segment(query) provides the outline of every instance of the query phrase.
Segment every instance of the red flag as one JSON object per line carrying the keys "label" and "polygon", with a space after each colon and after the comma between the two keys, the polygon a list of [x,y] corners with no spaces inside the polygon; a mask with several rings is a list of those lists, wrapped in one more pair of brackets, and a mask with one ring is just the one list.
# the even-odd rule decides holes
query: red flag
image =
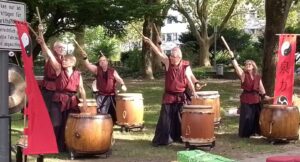
{"label": "red flag", "polygon": [[296,40],[296,35],[290,34],[286,34],[284,35],[280,35],[279,38],[278,59],[276,71],[275,87],[274,98],[274,104],[277,104],[292,105],[292,100],[294,81],[294,66],[295,62]]}
{"label": "red flag", "polygon": [[58,153],[57,145],[52,124],[45,104],[37,83],[34,76],[33,67],[31,40],[28,30],[27,23],[25,22],[15,21],[18,32],[22,53],[22,57],[24,65],[24,69],[26,84],[26,89],[27,101],[28,103],[24,113],[27,115],[28,123],[26,128],[24,128],[24,134],[27,135],[28,141],[27,148],[24,149],[23,153],[27,155],[43,154],[47,154]]}

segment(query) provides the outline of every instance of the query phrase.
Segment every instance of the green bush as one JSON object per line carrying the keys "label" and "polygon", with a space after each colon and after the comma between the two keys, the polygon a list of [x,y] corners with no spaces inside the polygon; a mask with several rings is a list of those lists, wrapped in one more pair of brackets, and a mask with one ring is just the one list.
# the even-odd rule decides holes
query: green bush
{"label": "green bush", "polygon": [[141,66],[141,51],[137,49],[135,49],[127,52],[123,52],[121,55],[121,60],[124,64],[126,68],[127,67],[131,72],[139,72],[142,67]]}
{"label": "green bush", "polygon": [[259,65],[259,68],[262,64],[262,62],[263,58],[262,60],[263,55],[262,50],[260,50],[252,46],[248,46],[240,52],[238,54],[238,62],[242,65],[243,65],[245,61],[250,59],[251,60],[255,61],[258,67]]}
{"label": "green bush", "polygon": [[217,51],[216,56],[216,63],[219,64],[223,64],[227,65],[232,62],[231,61],[231,60],[229,55],[227,51],[226,52],[222,51]]}

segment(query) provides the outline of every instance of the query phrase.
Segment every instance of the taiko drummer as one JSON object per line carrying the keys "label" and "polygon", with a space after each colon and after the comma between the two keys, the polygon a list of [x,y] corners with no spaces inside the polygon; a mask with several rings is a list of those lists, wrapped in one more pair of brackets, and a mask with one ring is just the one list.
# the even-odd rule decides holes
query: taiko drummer
{"label": "taiko drummer", "polygon": [[116,88],[116,83],[119,83],[121,86],[121,90],[126,92],[127,88],[123,80],[115,69],[111,67],[109,67],[107,58],[100,52],[101,54],[98,65],[95,65],[89,62],[87,55],[84,51],[81,51],[81,55],[83,56],[84,64],[89,71],[96,75],[96,84],[98,91],[98,93],[96,97],[97,107],[97,113],[106,114],[110,114],[112,118],[114,123],[116,122],[116,112],[115,108],[116,100],[115,102]]}
{"label": "taiko drummer", "polygon": [[152,141],[153,146],[167,145],[173,142],[181,142],[181,133],[180,112],[182,109],[183,105],[186,101],[186,97],[184,93],[188,84],[192,92],[192,95],[197,98],[194,85],[191,78],[192,74],[192,71],[188,63],[190,62],[182,60],[182,54],[180,48],[178,47],[173,48],[169,57],[161,50],[147,37],[143,36],[144,41],[150,45],[155,54],[157,54],[162,62],[165,66],[165,91],[163,97],[163,102],[158,122],[156,128],[155,135]]}

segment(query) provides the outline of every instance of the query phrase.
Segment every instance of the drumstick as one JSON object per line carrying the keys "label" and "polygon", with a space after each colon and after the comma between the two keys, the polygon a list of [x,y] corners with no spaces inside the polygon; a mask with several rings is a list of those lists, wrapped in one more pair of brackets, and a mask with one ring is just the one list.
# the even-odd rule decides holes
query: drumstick
{"label": "drumstick", "polygon": [[35,36],[38,37],[38,35],[32,28],[29,24],[28,25],[27,23],[28,27]]}
{"label": "drumstick", "polygon": [[160,38],[158,30],[155,23],[153,23],[153,28],[154,26],[155,31],[159,38]]}
{"label": "drumstick", "polygon": [[72,39],[81,51],[81,52],[85,53],[85,52],[75,39]]}
{"label": "drumstick", "polygon": [[155,23],[153,23],[153,26],[157,35],[158,40],[157,41],[158,45],[160,41],[161,43],[161,40],[160,35],[158,31]]}
{"label": "drumstick", "polygon": [[36,7],[36,10],[39,21],[39,24],[42,24],[42,21],[40,16],[39,9],[40,8]]}
{"label": "drumstick", "polygon": [[231,50],[228,45],[226,41],[222,35],[221,38],[226,47],[228,51],[232,51]]}
{"label": "drumstick", "polygon": [[141,36],[145,37],[134,25],[130,24]]}

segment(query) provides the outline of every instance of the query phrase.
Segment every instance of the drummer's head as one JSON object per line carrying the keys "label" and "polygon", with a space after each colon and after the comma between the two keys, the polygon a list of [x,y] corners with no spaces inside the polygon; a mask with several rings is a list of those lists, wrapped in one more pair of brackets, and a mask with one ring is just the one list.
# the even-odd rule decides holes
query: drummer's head
{"label": "drummer's head", "polygon": [[252,60],[246,60],[245,63],[244,70],[249,72],[253,72],[255,75],[258,71],[257,70],[257,66],[255,62]]}
{"label": "drummer's head", "polygon": [[99,58],[98,62],[99,60],[99,66],[101,66],[103,68],[107,68],[108,64],[108,62],[107,58],[103,55]]}
{"label": "drummer's head", "polygon": [[175,47],[171,50],[170,59],[170,63],[173,65],[178,65],[180,62],[182,58],[182,53],[179,47]]}
{"label": "drummer's head", "polygon": [[63,68],[74,67],[76,63],[76,57],[74,55],[68,54],[64,56],[62,60],[62,66]]}
{"label": "drummer's head", "polygon": [[53,45],[53,50],[57,56],[61,56],[65,55],[66,51],[65,48],[65,44],[64,43],[60,41],[56,41]]}

